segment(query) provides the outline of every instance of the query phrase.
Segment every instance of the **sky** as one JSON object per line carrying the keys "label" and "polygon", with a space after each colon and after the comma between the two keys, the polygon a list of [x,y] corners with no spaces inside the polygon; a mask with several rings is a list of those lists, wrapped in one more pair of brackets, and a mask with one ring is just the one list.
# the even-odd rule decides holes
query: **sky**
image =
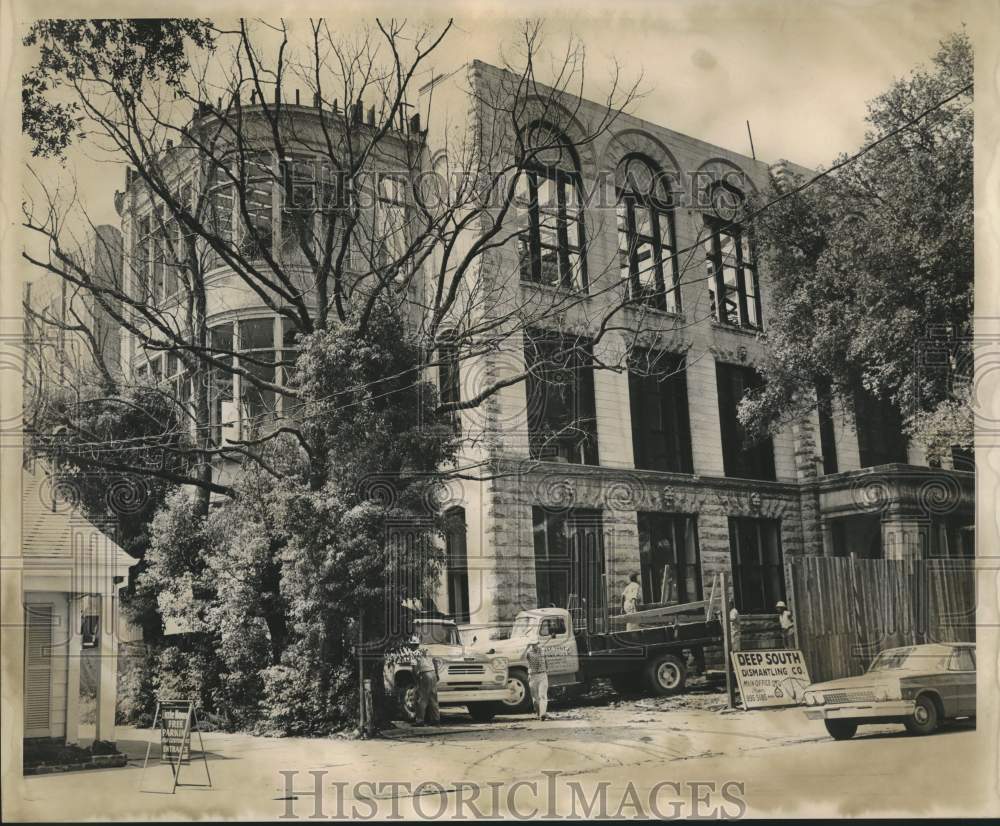
{"label": "sky", "polygon": [[[502,46],[512,42],[524,17],[544,15],[547,47],[558,54],[570,35],[580,38],[587,50],[585,95],[602,100],[614,59],[620,63],[624,82],[641,77],[644,96],[632,105],[630,113],[674,130],[746,154],[751,154],[746,122],[750,121],[757,158],[771,162],[783,157],[809,167],[830,163],[838,154],[856,149],[864,143],[866,103],[916,66],[929,61],[942,37],[961,28],[969,5],[933,0],[894,0],[890,2],[741,0],[673,0],[657,3],[638,0],[538,4],[512,0],[504,2],[405,4],[399,0],[395,5],[338,3],[331,24],[344,32],[373,17],[407,14],[410,21],[441,25],[452,14],[456,25],[431,62],[434,72],[446,72],[474,58],[497,64]],[[96,162],[78,147],[68,156],[91,214],[99,222],[117,223],[112,201],[115,189],[123,189],[124,169]],[[270,19],[286,13],[293,30],[304,30],[304,16],[332,8],[328,3],[312,10],[307,3],[283,9],[279,2],[262,7]],[[252,5],[221,2],[211,8],[221,23],[234,13],[250,13]],[[172,14],[204,14],[204,7],[174,3]],[[59,174],[53,164],[36,164],[43,174]]]}

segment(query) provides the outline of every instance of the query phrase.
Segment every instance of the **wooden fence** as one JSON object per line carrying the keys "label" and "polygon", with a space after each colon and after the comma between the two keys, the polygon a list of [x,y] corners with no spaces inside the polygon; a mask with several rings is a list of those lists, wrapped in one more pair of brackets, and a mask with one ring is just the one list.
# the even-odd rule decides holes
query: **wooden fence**
{"label": "wooden fence", "polygon": [[790,606],[797,626],[798,646],[803,652],[813,682],[863,673],[879,650],[898,646],[924,643],[975,640],[975,580],[973,559],[930,559],[907,561],[829,557],[800,557],[785,563]]}

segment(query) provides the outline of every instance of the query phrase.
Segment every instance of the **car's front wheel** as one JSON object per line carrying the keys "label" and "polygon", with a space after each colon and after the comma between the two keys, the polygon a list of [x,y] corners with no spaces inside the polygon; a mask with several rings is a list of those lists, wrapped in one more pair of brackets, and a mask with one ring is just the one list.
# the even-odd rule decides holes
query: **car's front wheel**
{"label": "car's front wheel", "polygon": [[858,725],[855,721],[839,719],[825,720],[826,728],[831,737],[836,740],[846,740],[852,738],[857,731]]}
{"label": "car's front wheel", "polygon": [[924,735],[932,733],[937,729],[940,719],[937,707],[932,698],[926,695],[921,695],[916,701],[913,713],[905,722],[906,729],[912,734],[919,735]]}

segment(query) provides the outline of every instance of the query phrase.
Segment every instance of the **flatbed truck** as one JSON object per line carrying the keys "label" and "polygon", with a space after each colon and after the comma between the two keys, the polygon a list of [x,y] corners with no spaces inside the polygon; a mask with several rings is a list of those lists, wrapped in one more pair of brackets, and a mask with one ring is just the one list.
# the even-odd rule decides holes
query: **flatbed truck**
{"label": "flatbed truck", "polygon": [[622,629],[598,632],[574,626],[574,615],[569,609],[550,607],[522,611],[517,615],[507,639],[476,641],[472,647],[490,655],[504,658],[508,665],[508,697],[499,703],[501,712],[516,713],[530,710],[532,704],[528,679],[527,654],[530,645],[537,644],[543,653],[550,686],[582,687],[597,677],[609,678],[616,691],[627,693],[643,687],[660,696],[683,691],[688,671],[688,659],[703,671],[705,646],[722,645],[723,630],[719,615],[711,611],[712,599],[708,601],[646,611],[614,618]]}

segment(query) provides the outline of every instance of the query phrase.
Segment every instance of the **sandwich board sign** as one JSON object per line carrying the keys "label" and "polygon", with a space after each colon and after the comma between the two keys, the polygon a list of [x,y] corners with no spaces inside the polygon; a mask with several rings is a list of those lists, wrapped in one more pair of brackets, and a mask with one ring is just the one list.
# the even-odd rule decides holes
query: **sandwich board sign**
{"label": "sandwich board sign", "polygon": [[804,690],[810,683],[807,667],[800,650],[751,650],[732,652],[732,659],[743,703],[746,709],[800,704]]}
{"label": "sandwich board sign", "polygon": [[[160,739],[160,762],[170,766],[173,779],[171,793],[175,792],[178,786],[212,786],[194,700],[163,700],[158,702],[153,724],[154,731],[158,731]],[[188,766],[192,763],[191,739],[194,732],[198,734],[201,758],[204,762],[207,784],[197,783],[180,783],[180,773],[183,766]],[[140,778],[140,789],[150,757],[153,740],[150,738]]]}

